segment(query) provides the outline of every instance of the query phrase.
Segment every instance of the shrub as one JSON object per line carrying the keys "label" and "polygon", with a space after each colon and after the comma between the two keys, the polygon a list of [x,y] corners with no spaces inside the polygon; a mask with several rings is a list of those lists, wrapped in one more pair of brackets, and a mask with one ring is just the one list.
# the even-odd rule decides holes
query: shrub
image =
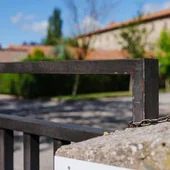
{"label": "shrub", "polygon": [[45,58],[45,54],[44,53],[41,49],[37,48],[31,53],[33,54],[29,55],[34,58],[38,58],[41,59]]}
{"label": "shrub", "polygon": [[166,79],[170,79],[170,32],[166,31],[168,30],[163,30],[160,35],[160,36],[158,40],[158,51],[159,49],[157,56],[159,60],[160,64],[160,73],[162,77],[163,75]]}
{"label": "shrub", "polygon": [[128,90],[129,86],[129,76],[121,75],[83,75],[81,76],[80,77],[80,82],[79,86],[78,93],[88,93],[101,92],[118,91],[123,91]]}

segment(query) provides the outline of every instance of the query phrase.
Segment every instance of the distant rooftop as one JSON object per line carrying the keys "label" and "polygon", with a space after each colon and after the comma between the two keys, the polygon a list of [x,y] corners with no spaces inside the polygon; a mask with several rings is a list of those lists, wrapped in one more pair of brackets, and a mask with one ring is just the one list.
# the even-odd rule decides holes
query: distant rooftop
{"label": "distant rooftop", "polygon": [[29,54],[31,54],[35,49],[39,49],[43,51],[45,55],[50,55],[51,52],[53,48],[53,46],[51,46],[37,45],[33,46],[35,45],[10,45],[8,48],[8,50],[14,50],[25,51]]}
{"label": "distant rooftop", "polygon": [[[110,22],[109,26],[106,27],[92,32],[85,34],[79,36],[79,38],[93,35],[98,34],[109,31],[116,29],[119,29],[120,27],[134,23],[136,23],[138,20],[138,18],[136,18],[123,22],[120,23]],[[163,18],[169,17],[170,15],[170,8],[169,8],[165,10],[164,10],[149,14],[145,15],[142,17],[141,18],[141,22],[147,22]]]}

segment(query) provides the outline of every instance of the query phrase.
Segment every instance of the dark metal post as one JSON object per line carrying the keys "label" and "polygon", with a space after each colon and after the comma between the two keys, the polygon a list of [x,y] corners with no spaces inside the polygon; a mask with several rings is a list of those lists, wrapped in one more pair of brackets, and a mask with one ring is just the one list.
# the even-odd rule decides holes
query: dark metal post
{"label": "dark metal post", "polygon": [[14,151],[13,146],[13,132],[12,130],[8,130],[0,129],[0,170],[13,170],[13,149]]}
{"label": "dark metal post", "polygon": [[61,140],[53,139],[53,151],[54,153],[53,152],[54,156],[56,152],[61,146],[65,145],[68,145],[72,142]]}
{"label": "dark metal post", "polygon": [[[61,140],[53,139],[53,154],[55,159],[55,154],[58,149],[63,145],[68,145],[72,142]],[[53,162],[53,169],[55,170],[55,162]],[[55,161],[54,158],[53,161]]]}
{"label": "dark metal post", "polygon": [[39,136],[35,135],[28,134],[24,133],[24,170],[39,170]]}
{"label": "dark metal post", "polygon": [[139,59],[139,64],[137,64],[134,72],[133,79],[133,105],[133,121],[140,121],[143,119],[149,119],[158,118],[159,114],[159,81],[158,64],[158,60],[154,59],[141,59],[140,61]]}

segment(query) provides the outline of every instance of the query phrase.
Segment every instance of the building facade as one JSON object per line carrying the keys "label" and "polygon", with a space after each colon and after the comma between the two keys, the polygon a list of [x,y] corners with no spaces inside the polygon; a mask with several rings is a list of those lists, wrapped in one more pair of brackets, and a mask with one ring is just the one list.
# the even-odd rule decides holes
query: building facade
{"label": "building facade", "polygon": [[4,49],[0,49],[0,63],[9,62],[17,62],[21,61],[27,57],[28,55],[27,51],[23,50],[18,50]]}
{"label": "building facade", "polygon": [[[137,19],[133,19],[122,23],[117,24],[115,23],[110,24],[108,27],[92,32],[91,33],[79,36],[79,43],[83,42],[82,41],[82,39],[87,38],[85,39],[91,38],[90,43],[90,48],[97,50],[121,50],[121,46],[118,42],[120,35],[121,29],[123,29],[122,26],[126,27],[127,26],[130,24],[137,22]],[[156,44],[162,30],[165,29],[165,28],[170,30],[170,9],[166,9],[166,10],[161,11],[143,16],[139,25],[139,27],[144,28],[144,27],[150,32],[147,38],[148,43],[147,50],[150,51],[156,50]]]}

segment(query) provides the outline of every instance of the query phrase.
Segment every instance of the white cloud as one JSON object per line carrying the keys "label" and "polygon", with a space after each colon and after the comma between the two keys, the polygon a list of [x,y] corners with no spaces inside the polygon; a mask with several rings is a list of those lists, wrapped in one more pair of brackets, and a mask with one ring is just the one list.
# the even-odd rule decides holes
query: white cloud
{"label": "white cloud", "polygon": [[29,21],[33,20],[35,17],[34,15],[25,15],[21,12],[18,12],[16,15],[11,17],[11,22],[14,24],[16,24],[20,22]]}
{"label": "white cloud", "polygon": [[[16,16],[11,17],[11,21],[13,24],[17,24],[20,23],[21,27],[22,30],[26,31],[30,31],[38,33],[45,34],[47,30],[48,24],[49,23],[45,20],[35,22],[35,21],[33,22],[33,21],[35,17],[36,16],[31,14],[29,15],[25,15],[24,13],[20,12],[15,15]],[[30,22],[31,20],[32,22]]]}
{"label": "white cloud", "polygon": [[23,13],[21,12],[18,13],[14,16],[11,17],[11,22],[14,24],[16,24],[21,21],[22,17],[23,17]]}
{"label": "white cloud", "polygon": [[22,26],[22,29],[25,31],[31,31],[37,33],[45,34],[47,31],[48,26],[48,22],[46,20],[42,20],[44,21],[35,22],[31,24],[26,24]]}
{"label": "white cloud", "polygon": [[95,19],[88,16],[86,16],[82,22],[82,23],[78,25],[80,26],[78,26],[81,32],[83,33],[87,33],[95,30],[100,28],[101,26],[100,22]]}
{"label": "white cloud", "polygon": [[36,17],[33,15],[26,15],[28,16],[24,16],[25,21],[26,20],[30,20],[30,21],[34,19]]}
{"label": "white cloud", "polygon": [[149,3],[144,5],[142,10],[145,14],[152,13],[156,11],[165,9],[170,8],[170,1],[168,1],[166,2],[161,4],[155,3]]}

